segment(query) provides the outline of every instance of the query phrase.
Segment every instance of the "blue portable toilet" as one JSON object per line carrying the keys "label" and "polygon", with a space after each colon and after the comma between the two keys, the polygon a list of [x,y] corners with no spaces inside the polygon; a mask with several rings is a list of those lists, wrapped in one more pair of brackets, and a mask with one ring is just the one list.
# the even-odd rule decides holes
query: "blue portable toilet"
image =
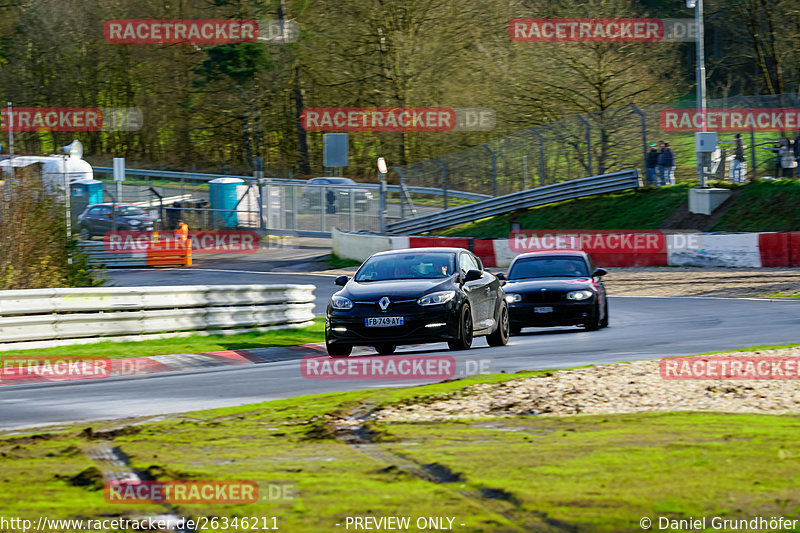
{"label": "blue portable toilet", "polygon": [[210,203],[211,209],[220,210],[229,210],[229,212],[224,212],[212,211],[212,219],[214,227],[221,226],[230,227],[234,227],[238,226],[238,218],[235,209],[239,201],[238,194],[238,186],[244,183],[244,180],[237,178],[219,178],[209,181],[210,193]]}
{"label": "blue portable toilet", "polygon": [[89,205],[99,204],[103,202],[103,189],[102,182],[94,179],[81,179],[70,182],[71,211],[74,218],[78,215]]}

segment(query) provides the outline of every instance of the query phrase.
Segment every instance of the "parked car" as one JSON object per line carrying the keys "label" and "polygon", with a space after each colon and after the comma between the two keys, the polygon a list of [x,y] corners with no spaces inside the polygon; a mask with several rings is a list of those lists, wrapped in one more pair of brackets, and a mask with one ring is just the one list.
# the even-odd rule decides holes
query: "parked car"
{"label": "parked car", "polygon": [[501,280],[485,270],[479,258],[467,250],[456,248],[419,248],[381,252],[367,259],[351,279],[346,276],[337,277],[334,282],[344,288],[334,294],[327,307],[325,335],[328,354],[334,357],[347,357],[354,346],[373,346],[381,355],[393,354],[397,345],[446,341],[452,350],[470,349],[474,336],[486,336],[490,346],[506,345],[509,334],[509,315]]}
{"label": "parked car", "polygon": [[602,277],[608,273],[605,269],[595,268],[589,255],[581,251],[562,251],[523,253],[514,259],[509,269],[504,288],[510,313],[510,330],[512,334],[519,334],[522,328],[574,325],[581,325],[590,331],[609,326],[609,308]]}
{"label": "parked car", "polygon": [[[311,178],[302,189],[302,198],[306,209],[319,209],[323,200],[327,213],[349,211],[350,207],[350,196],[353,195],[353,207],[359,211],[367,211],[373,198],[373,193],[365,188],[358,188],[359,184],[350,178],[334,177]],[[326,187],[324,191],[322,186],[330,186],[330,188]]]}
{"label": "parked car", "polygon": [[117,204],[105,203],[87,206],[78,217],[78,228],[81,239],[86,240],[98,235],[102,236],[106,233],[113,230],[130,230],[153,231],[156,218],[149,215],[142,208],[132,204]]}

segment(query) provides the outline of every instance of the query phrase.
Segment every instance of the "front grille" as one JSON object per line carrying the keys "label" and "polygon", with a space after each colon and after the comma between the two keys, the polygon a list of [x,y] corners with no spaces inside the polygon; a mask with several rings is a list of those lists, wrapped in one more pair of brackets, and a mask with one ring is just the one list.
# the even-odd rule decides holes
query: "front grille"
{"label": "front grille", "polygon": [[358,301],[354,302],[359,308],[384,314],[397,314],[405,312],[409,313],[420,310],[420,306],[416,303],[416,299],[412,300],[400,300],[391,302],[386,312],[381,311],[377,301],[372,302]]}
{"label": "front grille", "polygon": [[540,291],[524,294],[524,301],[530,303],[552,303],[566,301],[566,292],[553,290],[548,290],[546,291]]}

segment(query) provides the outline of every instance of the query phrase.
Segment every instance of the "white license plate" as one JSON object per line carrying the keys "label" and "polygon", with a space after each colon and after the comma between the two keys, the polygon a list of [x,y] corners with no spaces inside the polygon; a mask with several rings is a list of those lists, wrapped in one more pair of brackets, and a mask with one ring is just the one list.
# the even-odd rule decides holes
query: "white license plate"
{"label": "white license plate", "polygon": [[534,313],[552,313],[553,311],[553,307],[534,307]]}
{"label": "white license plate", "polygon": [[381,327],[400,326],[404,325],[404,317],[373,317],[369,318],[365,318],[365,325],[368,327]]}

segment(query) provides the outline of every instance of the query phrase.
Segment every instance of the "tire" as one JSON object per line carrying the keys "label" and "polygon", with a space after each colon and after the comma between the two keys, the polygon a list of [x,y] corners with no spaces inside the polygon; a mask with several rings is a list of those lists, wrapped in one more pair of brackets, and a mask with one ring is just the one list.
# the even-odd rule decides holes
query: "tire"
{"label": "tire", "polygon": [[594,316],[589,322],[582,326],[588,331],[596,331],[602,327],[600,315],[600,308],[599,302],[595,311]]}
{"label": "tire", "polygon": [[347,357],[351,354],[353,346],[344,344],[334,344],[334,345],[326,343],[327,352],[329,356],[334,358],[341,357]]}
{"label": "tire", "polygon": [[459,339],[448,341],[448,345],[451,350],[468,350],[471,346],[473,338],[473,327],[470,307],[467,303],[462,306],[459,328]]}
{"label": "tire", "polygon": [[398,345],[387,343],[375,344],[375,348],[378,353],[382,355],[392,355],[395,351]]}
{"label": "tire", "polygon": [[79,231],[79,235],[81,240],[91,240],[92,236],[88,229],[86,227],[82,226]]}
{"label": "tire", "polygon": [[495,347],[504,346],[507,344],[510,334],[510,321],[508,308],[507,304],[503,301],[500,313],[500,320],[498,326],[494,332],[487,336],[487,341],[490,346]]}
{"label": "tire", "polygon": [[604,328],[608,327],[609,323],[609,309],[608,302],[606,299],[605,311],[605,315],[601,321],[600,322],[600,328]]}

